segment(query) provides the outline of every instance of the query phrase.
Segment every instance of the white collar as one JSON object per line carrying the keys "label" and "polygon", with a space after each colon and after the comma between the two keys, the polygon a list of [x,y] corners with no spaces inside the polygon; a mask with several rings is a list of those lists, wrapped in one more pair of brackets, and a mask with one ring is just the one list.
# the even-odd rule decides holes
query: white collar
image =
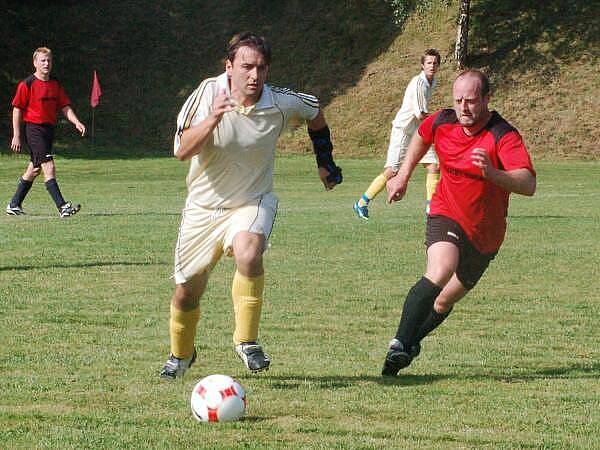
{"label": "white collar", "polygon": [[427,83],[428,87],[433,88],[436,86],[437,82],[434,76],[432,83],[430,83],[425,74],[424,71],[421,71],[419,76]]}
{"label": "white collar", "polygon": [[[252,109],[258,110],[262,109],[266,109],[274,106],[273,94],[271,89],[269,85],[265,83],[263,90],[259,99]],[[231,94],[228,77],[226,71],[217,77],[217,82],[218,90],[224,89],[228,95],[232,95]]]}

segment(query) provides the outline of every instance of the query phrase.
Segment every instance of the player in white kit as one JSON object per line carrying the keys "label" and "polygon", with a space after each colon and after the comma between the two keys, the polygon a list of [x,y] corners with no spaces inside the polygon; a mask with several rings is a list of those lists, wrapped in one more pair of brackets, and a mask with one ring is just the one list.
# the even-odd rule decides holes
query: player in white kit
{"label": "player in white kit", "polygon": [[291,118],[299,118],[306,121],[317,159],[319,175],[327,190],[342,182],[341,169],[333,162],[330,132],[316,97],[266,84],[271,55],[270,47],[264,38],[247,32],[235,35],[229,43],[225,72],[217,77],[205,79],[186,101],[178,116],[173,154],[180,160],[191,160],[187,181],[188,192],[175,251],[175,291],[171,300],[170,321],[171,353],[160,374],[161,378],[172,380],[182,376],[196,358],[194,342],[200,311],[199,301],[205,289],[211,270],[223,254],[234,257],[236,268],[232,288],[235,323],[233,339],[236,352],[250,371],[267,370],[271,361],[257,341],[264,286],[263,254],[273,225],[277,208],[277,198],[273,193],[273,166],[277,140]]}
{"label": "player in white kit", "polygon": [[[439,52],[435,49],[426,49],[421,58],[421,65],[422,71],[411,79],[405,91],[402,104],[393,121],[386,161],[383,172],[374,179],[367,189],[353,206],[354,211],[359,218],[368,220],[369,216],[368,205],[386,186],[386,182],[396,174],[405,156],[412,137],[420,124],[428,115],[428,104],[431,99],[432,92],[435,87],[435,75],[439,67],[441,59]],[[419,162],[427,169],[426,186],[426,212],[429,213],[429,204],[439,180],[439,170],[438,159],[432,146]]]}

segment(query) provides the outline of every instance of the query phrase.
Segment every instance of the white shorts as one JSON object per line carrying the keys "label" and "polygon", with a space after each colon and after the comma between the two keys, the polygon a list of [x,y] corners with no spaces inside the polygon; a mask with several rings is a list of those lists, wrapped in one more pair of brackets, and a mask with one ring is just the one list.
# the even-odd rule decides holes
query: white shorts
{"label": "white shorts", "polygon": [[[404,129],[396,127],[392,127],[387,155],[387,159],[384,168],[390,168],[394,171],[398,171],[400,166],[406,155],[407,150],[413,135],[417,128]],[[438,159],[433,146],[431,146],[423,157],[418,163],[429,164],[433,163],[438,164]]]}
{"label": "white shorts", "polygon": [[174,279],[177,284],[182,284],[194,276],[207,270],[211,270],[224,253],[228,256],[233,256],[232,246],[235,235],[242,231],[246,231],[264,235],[267,242],[270,235],[276,215],[278,200],[274,194],[269,193],[252,203],[236,208],[227,209],[223,208],[213,209],[203,208],[193,204],[187,205],[183,212],[175,252]]}

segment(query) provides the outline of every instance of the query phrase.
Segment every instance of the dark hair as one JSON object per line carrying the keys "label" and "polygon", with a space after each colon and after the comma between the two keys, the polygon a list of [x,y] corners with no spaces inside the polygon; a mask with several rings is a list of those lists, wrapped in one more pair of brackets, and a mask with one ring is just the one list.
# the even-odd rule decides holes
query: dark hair
{"label": "dark hair", "polygon": [[249,32],[243,32],[234,35],[229,42],[227,50],[227,59],[232,62],[234,61],[237,50],[241,47],[246,46],[254,49],[263,55],[266,64],[269,65],[271,60],[271,47],[264,37],[257,36],[256,34]]}
{"label": "dark hair", "polygon": [[470,75],[474,76],[480,80],[481,89],[480,92],[481,97],[484,97],[490,93],[490,84],[489,79],[486,74],[481,71],[477,69],[469,69],[463,71],[456,77],[455,81],[464,76]]}
{"label": "dark hair", "polygon": [[441,62],[441,58],[440,54],[438,50],[434,48],[430,48],[426,50],[422,53],[421,60],[421,64],[424,64],[426,56],[433,56],[435,57],[438,64],[438,66]]}

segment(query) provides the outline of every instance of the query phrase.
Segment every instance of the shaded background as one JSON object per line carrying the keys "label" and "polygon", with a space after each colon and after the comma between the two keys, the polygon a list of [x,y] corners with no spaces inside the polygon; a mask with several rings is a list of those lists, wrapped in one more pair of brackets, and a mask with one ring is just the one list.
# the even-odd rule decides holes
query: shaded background
{"label": "shaded background", "polygon": [[[96,111],[96,139],[93,148],[89,139],[80,140],[69,124],[58,126],[55,150],[62,156],[96,158],[114,157],[169,156],[176,115],[187,96],[203,78],[221,73],[227,40],[237,31],[251,30],[268,37],[274,46],[270,82],[319,96],[335,134],[336,153],[351,156],[384,156],[389,136],[389,125],[402,99],[406,83],[419,70],[418,57],[424,48],[437,46],[444,57],[433,107],[451,105],[450,86],[456,70],[452,57],[456,29],[457,1],[441,0],[208,0],[155,1],[137,0],[88,2],[72,1],[0,1],[0,153],[10,153],[11,123],[11,102],[17,82],[32,72],[31,55],[36,47],[46,45],[55,52],[54,74],[63,82],[81,120],[91,128],[91,111],[89,100],[93,71],[97,69],[104,94]],[[600,92],[600,0],[499,1],[472,0],[468,66],[482,68],[490,74],[494,89],[493,105],[523,133],[535,157],[600,159],[600,109],[594,97]],[[309,152],[304,132],[282,142],[283,151]]]}
{"label": "shaded background", "polygon": [[[4,143],[10,140],[10,104],[17,82],[31,72],[31,53],[41,44],[50,47],[55,54],[54,75],[62,81],[81,119],[90,125],[89,93],[94,69],[98,71],[103,93],[100,105],[96,110],[96,144],[142,148],[152,154],[170,148],[176,115],[185,99],[203,78],[220,73],[227,42],[233,34],[242,30],[252,30],[269,38],[274,48],[270,82],[313,93],[326,105],[334,92],[338,94],[359,79],[366,64],[386,49],[399,31],[393,22],[389,5],[382,0],[340,1],[280,1],[258,0],[157,1],[128,0],[99,2],[59,1],[53,2],[9,2],[3,15],[6,22],[0,29],[0,106],[0,132]],[[61,129],[57,138],[71,140],[69,130]],[[33,3],[44,6],[38,8],[32,7]]]}

